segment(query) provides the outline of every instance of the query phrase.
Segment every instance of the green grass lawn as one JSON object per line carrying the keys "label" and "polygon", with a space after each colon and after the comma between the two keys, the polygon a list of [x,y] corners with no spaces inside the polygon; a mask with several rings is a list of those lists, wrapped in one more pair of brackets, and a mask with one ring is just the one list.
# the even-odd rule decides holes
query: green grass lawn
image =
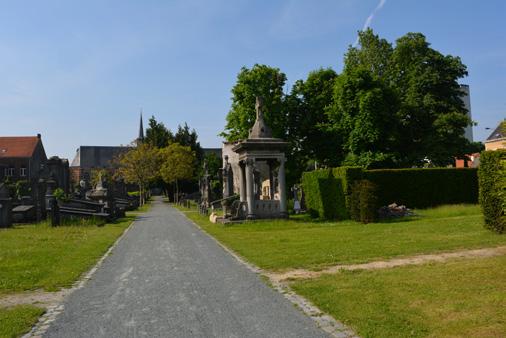
{"label": "green grass lawn", "polygon": [[277,271],[298,268],[317,269],[336,264],[359,263],[401,256],[506,245],[506,236],[497,235],[483,228],[483,218],[478,205],[456,205],[416,211],[418,216],[396,221],[384,222],[366,225],[352,221],[330,222],[311,221],[306,217],[297,216],[289,220],[270,220],[250,222],[228,226],[210,223],[207,218],[185,208],[180,209],[191,219],[201,225],[203,229],[233,250],[251,262],[264,269]]}
{"label": "green grass lawn", "polygon": [[31,327],[37,322],[39,317],[44,313],[43,309],[33,306],[15,306],[17,307],[5,308],[0,308],[0,337],[5,338],[18,337],[30,331]]}
{"label": "green grass lawn", "polygon": [[46,222],[38,224],[22,225],[16,225],[12,228],[0,230],[0,295],[15,292],[38,289],[44,289],[48,291],[54,291],[62,287],[68,287],[86,271],[90,269],[124,231],[134,219],[134,215],[128,215],[127,217],[100,227],[93,225],[67,226],[52,227]]}
{"label": "green grass lawn", "polygon": [[292,288],[298,293],[310,300],[321,309],[350,326],[362,337],[506,337],[506,256],[492,258],[463,260],[419,266],[409,266],[383,270],[343,272],[332,275],[325,275],[317,279],[300,281],[292,283]]}

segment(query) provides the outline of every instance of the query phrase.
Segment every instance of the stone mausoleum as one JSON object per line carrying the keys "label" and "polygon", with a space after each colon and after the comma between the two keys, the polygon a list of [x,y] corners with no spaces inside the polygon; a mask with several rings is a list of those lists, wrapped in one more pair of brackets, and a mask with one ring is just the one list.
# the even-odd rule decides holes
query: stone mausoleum
{"label": "stone mausoleum", "polygon": [[258,96],[256,104],[256,121],[246,140],[234,143],[225,142],[222,147],[223,165],[223,184],[224,198],[239,194],[241,205],[246,206],[246,219],[267,218],[282,218],[287,217],[286,189],[285,176],[285,156],[284,151],[289,144],[278,138],[273,138],[272,132],[265,122],[263,114],[263,101]]}

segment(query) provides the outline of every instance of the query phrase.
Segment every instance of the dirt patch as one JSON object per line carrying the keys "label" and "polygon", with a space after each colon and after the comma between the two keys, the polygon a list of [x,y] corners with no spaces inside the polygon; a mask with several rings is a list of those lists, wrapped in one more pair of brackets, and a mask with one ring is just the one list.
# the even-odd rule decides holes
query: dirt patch
{"label": "dirt patch", "polygon": [[399,258],[383,261],[379,261],[360,264],[344,265],[338,265],[329,267],[319,271],[313,271],[301,269],[292,270],[282,273],[265,273],[272,281],[279,282],[290,280],[316,278],[324,274],[329,274],[338,273],[342,270],[369,270],[390,268],[408,265],[418,265],[433,262],[443,262],[454,259],[463,258],[474,258],[500,256],[506,254],[506,246],[499,247],[470,250],[437,254],[420,255],[403,258]]}
{"label": "dirt patch", "polygon": [[65,296],[69,294],[71,289],[63,289],[56,292],[48,292],[40,290],[35,291],[18,293],[0,296],[0,307],[9,307],[19,305],[36,305],[41,306],[46,308],[62,302]]}

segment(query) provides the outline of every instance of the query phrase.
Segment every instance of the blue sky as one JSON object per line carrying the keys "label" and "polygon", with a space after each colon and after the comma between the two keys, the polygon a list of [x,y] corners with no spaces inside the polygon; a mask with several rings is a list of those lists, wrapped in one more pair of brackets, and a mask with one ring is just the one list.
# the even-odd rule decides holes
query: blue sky
{"label": "blue sky", "polygon": [[137,136],[139,111],[142,106],[146,119],[153,114],[172,129],[185,121],[197,130],[202,146],[219,148],[221,141],[217,134],[222,130],[230,104],[230,90],[241,67],[261,63],[278,67],[288,75],[288,87],[298,79],[305,78],[309,71],[322,67],[331,67],[340,72],[344,53],[375,8],[383,2],[370,21],[371,27],[384,38],[393,41],[408,32],[423,32],[434,48],[444,53],[460,56],[468,67],[469,76],[460,82],[470,84],[473,119],[479,124],[474,128],[475,140],[483,140],[490,132],[485,127],[495,127],[506,114],[506,1],[444,0],[292,0],[280,1],[247,0],[109,1],[104,0],[70,1],[29,1],[0,1],[0,135],[34,135],[41,132],[47,154],[72,158],[78,145],[112,145],[127,144]]}

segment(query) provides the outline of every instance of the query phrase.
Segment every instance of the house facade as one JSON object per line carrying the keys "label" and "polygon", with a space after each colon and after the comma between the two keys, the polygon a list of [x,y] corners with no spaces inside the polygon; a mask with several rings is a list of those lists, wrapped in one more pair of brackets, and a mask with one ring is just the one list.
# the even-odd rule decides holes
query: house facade
{"label": "house facade", "polygon": [[506,149],[506,119],[499,123],[499,124],[486,140],[485,143],[485,150],[489,150]]}
{"label": "house facade", "polygon": [[23,180],[30,182],[35,182],[39,179],[46,176],[47,170],[47,158],[40,134],[36,136],[18,137],[0,137],[0,181],[8,180],[12,182]]}

